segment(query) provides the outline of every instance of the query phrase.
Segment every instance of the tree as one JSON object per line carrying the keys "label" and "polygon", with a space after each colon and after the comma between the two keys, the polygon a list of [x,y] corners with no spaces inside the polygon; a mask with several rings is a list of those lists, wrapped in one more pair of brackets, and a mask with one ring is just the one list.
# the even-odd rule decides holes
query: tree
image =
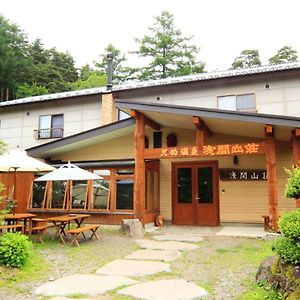
{"label": "tree", "polygon": [[126,60],[126,58],[124,54],[118,49],[111,44],[109,44],[105,49],[103,54],[100,55],[100,62],[94,62],[95,66],[100,73],[105,74],[107,73],[107,67],[108,61],[107,54],[109,53],[113,54],[113,77],[114,83],[119,83],[125,81],[127,76],[127,68],[124,67],[123,64]]}
{"label": "tree", "polygon": [[94,88],[104,86],[106,86],[107,82],[107,77],[105,74],[101,74],[96,71],[92,72],[89,77],[84,80],[79,80],[70,84],[70,89],[73,90],[79,90],[83,89]]}
{"label": "tree", "polygon": [[27,36],[22,32],[18,26],[10,22],[1,15],[0,16],[0,101],[7,100],[13,98],[17,87],[20,82],[22,82],[24,77],[26,73],[26,68],[27,62],[26,58],[27,48]]}
{"label": "tree", "polygon": [[139,45],[138,50],[132,53],[138,54],[141,57],[149,58],[150,61],[148,65],[140,70],[138,78],[143,80],[148,79],[155,79],[160,78],[173,77],[195,73],[199,73],[204,72],[204,68],[205,64],[196,60],[196,55],[199,51],[198,47],[188,44],[193,37],[183,37],[181,31],[175,28],[173,15],[167,11],[163,11],[161,15],[154,17],[155,21],[153,26],[149,28],[150,34],[140,39],[137,38],[136,41]]}
{"label": "tree", "polygon": [[242,51],[241,52],[239,56],[235,58],[234,62],[232,64],[231,68],[234,69],[246,68],[256,66],[261,66],[261,62],[259,56],[259,50],[247,49]]}
{"label": "tree", "polygon": [[296,50],[292,49],[293,48],[289,46],[285,46],[283,47],[277,51],[277,54],[276,54],[269,59],[269,63],[272,64],[278,64],[292,62],[296,62],[298,59],[298,55]]}
{"label": "tree", "polygon": [[41,86],[35,83],[31,84],[33,85],[29,85],[26,83],[23,84],[18,86],[16,93],[16,98],[23,98],[27,97],[40,95],[47,94],[49,93],[48,89],[44,86]]}

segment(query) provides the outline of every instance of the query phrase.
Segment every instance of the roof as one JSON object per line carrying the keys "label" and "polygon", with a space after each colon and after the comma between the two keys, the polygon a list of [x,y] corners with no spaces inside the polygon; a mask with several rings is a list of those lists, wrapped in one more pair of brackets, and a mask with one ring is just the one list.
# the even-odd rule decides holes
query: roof
{"label": "roof", "polygon": [[[178,77],[155,80],[143,81],[136,81],[127,83],[120,85],[113,86],[112,91],[116,93],[128,90],[134,90],[155,87],[166,86],[187,83],[191,83],[230,78],[243,77],[251,75],[255,75],[287,71],[300,70],[300,62],[296,62],[294,63],[289,63],[274,65],[268,65],[243,69],[219,71],[210,72]],[[108,93],[107,88],[105,87],[98,87],[100,88],[95,88],[51,94],[25,98],[1,102],[0,103],[0,107],[4,107],[8,106],[38,102],[48,101],[60,99],[69,99],[74,97]]]}
{"label": "roof", "polygon": [[116,107],[127,112],[131,109],[139,111],[152,120],[164,127],[187,129],[194,130],[194,126],[192,122],[192,117],[197,116],[201,118],[212,132],[223,135],[233,135],[243,137],[248,137],[261,139],[265,139],[265,125],[273,125],[275,129],[275,139],[285,142],[291,140],[292,132],[295,128],[300,128],[300,118],[296,117],[277,115],[234,111],[197,107],[155,103],[143,103],[135,101],[116,100]]}
{"label": "roof", "polygon": [[58,151],[62,150],[67,151],[72,147],[83,147],[88,145],[92,145],[100,142],[104,140],[108,140],[115,137],[122,136],[130,131],[131,132],[135,123],[135,119],[129,118],[124,120],[105,125],[76,134],[54,141],[26,149],[27,155],[34,157],[46,157],[53,154]]}
{"label": "roof", "polygon": [[[185,106],[151,103],[140,103],[133,101],[124,101],[118,100],[117,107],[123,110],[135,109],[143,113],[148,117],[164,127],[178,128],[192,130],[196,129],[192,122],[192,116],[199,116],[205,123],[210,130],[215,134],[244,137],[249,141],[249,137],[253,139],[265,139],[265,124],[275,125],[275,138],[280,141],[287,142],[291,139],[291,134],[293,129],[300,126],[300,118],[294,117],[241,112]],[[62,153],[114,139],[129,133],[133,133],[135,123],[134,119],[130,118],[125,120],[103,126],[71,136],[42,145],[33,147],[26,150],[30,156],[47,158],[59,153]]]}
{"label": "roof", "polygon": [[132,101],[116,100],[116,107],[128,113],[130,109],[133,109],[147,113],[153,112],[157,112],[163,114],[167,113],[181,115],[194,116],[223,119],[224,120],[233,120],[246,122],[255,123],[286,126],[291,127],[300,127],[300,118],[298,117],[287,116],[248,112],[225,110],[211,108],[197,107],[169,104],[167,104],[148,102],[149,103],[144,102]]}

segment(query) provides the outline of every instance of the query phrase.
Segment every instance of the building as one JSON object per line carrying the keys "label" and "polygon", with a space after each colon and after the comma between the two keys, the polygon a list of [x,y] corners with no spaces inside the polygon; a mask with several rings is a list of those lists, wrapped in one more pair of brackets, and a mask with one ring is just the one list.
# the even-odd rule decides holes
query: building
{"label": "building", "polygon": [[[280,212],[294,209],[296,203],[283,197],[286,178],[284,169],[300,162],[300,63],[295,63],[204,74],[116,86],[110,91],[102,91],[102,110],[110,123],[27,149],[29,155],[42,158],[57,164],[70,161],[100,174],[104,179],[99,182],[73,182],[73,186],[68,187],[59,183],[49,183],[35,188],[33,200],[29,204],[29,210],[42,214],[87,211],[93,215],[95,220],[108,223],[119,223],[121,219],[138,217],[145,223],[152,222],[159,213],[174,224],[217,225],[221,222],[238,222],[261,223],[263,215],[269,215],[274,228]],[[64,191],[69,188],[73,189],[73,196],[69,206],[64,200]],[[131,118],[116,122],[116,109],[128,114]],[[38,197],[37,189],[46,191],[46,197]]]}

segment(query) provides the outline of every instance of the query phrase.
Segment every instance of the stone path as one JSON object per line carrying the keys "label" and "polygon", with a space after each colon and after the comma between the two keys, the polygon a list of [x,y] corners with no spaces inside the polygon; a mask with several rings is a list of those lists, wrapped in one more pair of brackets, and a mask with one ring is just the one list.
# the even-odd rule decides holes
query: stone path
{"label": "stone path", "polygon": [[123,259],[118,259],[111,262],[96,271],[96,274],[76,274],[71,276],[67,276],[54,281],[43,284],[35,290],[35,294],[46,296],[56,296],[56,300],[71,299],[64,297],[78,294],[83,295],[81,299],[89,299],[84,297],[93,297],[121,287],[122,286],[128,286],[117,291],[118,294],[141,299],[158,300],[170,299],[175,300],[204,299],[210,296],[206,290],[200,287],[195,284],[182,279],[159,280],[140,283],[128,277],[138,278],[163,272],[171,272],[170,266],[167,262],[172,261],[180,257],[180,251],[184,251],[197,249],[199,246],[193,243],[204,240],[198,235],[169,235],[158,235],[154,236],[154,240],[142,239],[136,240],[137,244],[144,249],[138,250],[127,256]]}

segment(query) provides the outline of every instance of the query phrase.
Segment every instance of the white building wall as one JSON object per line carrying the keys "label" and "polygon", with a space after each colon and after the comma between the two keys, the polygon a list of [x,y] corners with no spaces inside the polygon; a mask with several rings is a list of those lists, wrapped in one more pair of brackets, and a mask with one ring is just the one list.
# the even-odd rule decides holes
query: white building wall
{"label": "white building wall", "polygon": [[35,139],[34,130],[39,129],[39,117],[42,115],[64,114],[64,137],[71,135],[100,126],[101,126],[101,95],[86,97],[37,103],[25,105],[19,105],[3,108],[0,111],[0,139],[8,144],[9,149],[24,149],[55,140],[56,139]]}
{"label": "white building wall", "polygon": [[[124,100],[137,100],[145,102],[152,102],[179,105],[194,106],[210,108],[218,108],[218,104],[217,97],[227,95],[255,93],[257,113],[261,113],[296,116],[300,117],[300,77],[299,79],[271,80],[263,80],[255,83],[245,82],[238,84],[231,84],[219,86],[210,85],[209,87],[202,86],[198,88],[182,89],[183,90],[166,89],[162,92],[149,93],[145,96],[134,97],[130,98],[120,97],[117,99]],[[267,89],[265,84],[269,84],[270,87]],[[158,102],[157,97],[161,97]]]}

